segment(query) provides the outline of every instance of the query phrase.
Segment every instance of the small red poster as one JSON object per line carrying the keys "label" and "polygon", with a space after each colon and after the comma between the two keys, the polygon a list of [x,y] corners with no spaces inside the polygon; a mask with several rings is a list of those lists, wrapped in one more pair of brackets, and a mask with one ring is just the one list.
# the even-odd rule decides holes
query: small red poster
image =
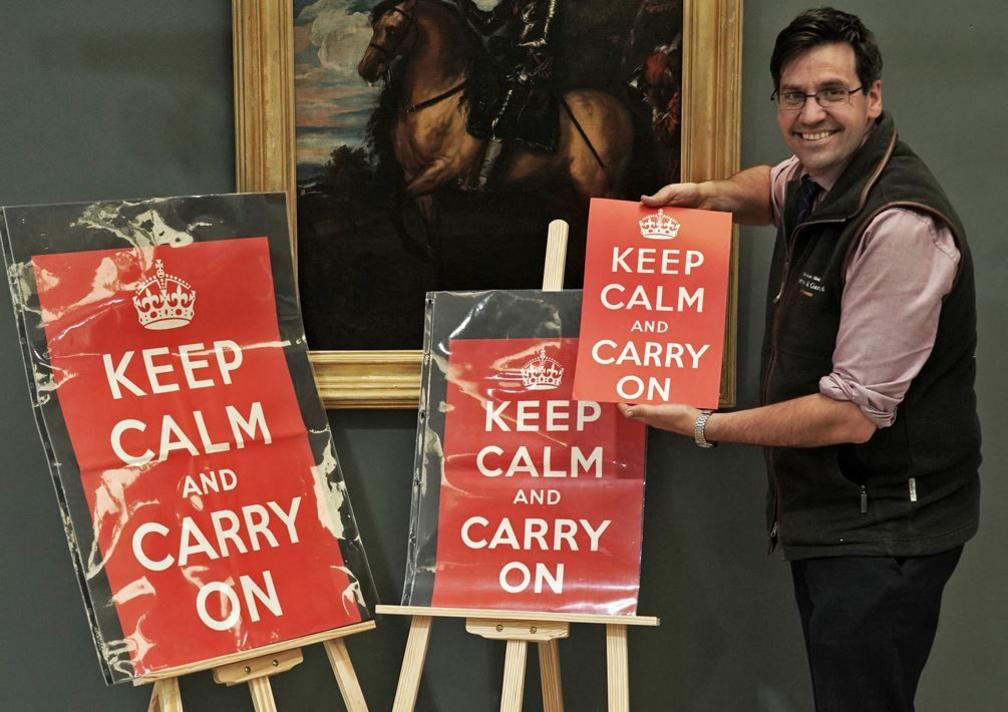
{"label": "small red poster", "polygon": [[450,340],[444,424],[444,447],[439,506],[436,563],[431,606],[620,615],[635,615],[639,582],[644,474],[644,427],[621,416],[613,405],[571,399],[571,385],[578,340],[574,338],[482,338]]}
{"label": "small red poster", "polygon": [[590,209],[579,350],[573,389],[574,397],[595,399],[602,402],[681,403],[707,408],[717,408],[723,352],[731,241],[731,216],[727,213],[679,208],[649,208],[635,202],[593,198]]}

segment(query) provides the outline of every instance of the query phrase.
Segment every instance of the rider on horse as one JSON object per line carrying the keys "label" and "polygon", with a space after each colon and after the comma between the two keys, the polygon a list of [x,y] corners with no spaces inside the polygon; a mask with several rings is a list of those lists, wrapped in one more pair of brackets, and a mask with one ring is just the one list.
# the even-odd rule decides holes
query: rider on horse
{"label": "rider on horse", "polygon": [[470,176],[468,187],[481,189],[486,186],[492,170],[502,151],[504,139],[523,144],[528,149],[552,153],[556,150],[558,131],[557,97],[551,85],[553,62],[551,42],[556,29],[559,0],[502,0],[490,10],[482,10],[471,0],[453,0],[459,9],[484,40],[492,61],[498,70],[484,82],[492,85],[477,88],[468,125],[468,132],[487,141],[478,172]]}

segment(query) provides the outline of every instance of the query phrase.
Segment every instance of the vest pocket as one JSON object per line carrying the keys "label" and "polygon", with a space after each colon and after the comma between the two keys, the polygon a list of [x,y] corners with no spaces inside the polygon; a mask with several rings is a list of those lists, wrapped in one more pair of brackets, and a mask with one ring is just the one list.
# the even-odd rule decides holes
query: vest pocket
{"label": "vest pocket", "polygon": [[869,474],[864,462],[858,457],[857,446],[852,444],[837,445],[837,460],[840,473],[843,477],[860,488],[868,483]]}
{"label": "vest pocket", "polygon": [[888,489],[898,489],[904,499],[907,491],[907,480],[911,476],[913,457],[910,446],[906,419],[898,417],[890,427],[879,429],[868,443],[851,446],[848,467],[852,467],[864,473],[864,481],[871,484],[884,486]]}

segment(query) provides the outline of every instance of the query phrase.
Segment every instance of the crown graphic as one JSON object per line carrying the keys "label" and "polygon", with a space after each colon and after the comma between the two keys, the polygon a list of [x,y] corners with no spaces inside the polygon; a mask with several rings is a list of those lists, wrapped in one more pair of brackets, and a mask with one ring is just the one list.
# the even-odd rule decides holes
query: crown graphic
{"label": "crown graphic", "polygon": [[680,223],[659,209],[659,211],[646,216],[639,221],[640,231],[642,236],[647,239],[668,240],[676,237],[680,227]]}
{"label": "crown graphic", "polygon": [[163,330],[177,328],[188,324],[193,318],[196,292],[188,283],[180,278],[165,272],[162,259],[155,260],[155,275],[142,282],[137,289],[133,299],[139,322],[144,328],[152,330]]}
{"label": "crown graphic", "polygon": [[546,355],[544,347],[540,347],[536,357],[525,363],[520,369],[523,385],[529,390],[540,390],[555,389],[560,385],[565,368],[556,360]]}

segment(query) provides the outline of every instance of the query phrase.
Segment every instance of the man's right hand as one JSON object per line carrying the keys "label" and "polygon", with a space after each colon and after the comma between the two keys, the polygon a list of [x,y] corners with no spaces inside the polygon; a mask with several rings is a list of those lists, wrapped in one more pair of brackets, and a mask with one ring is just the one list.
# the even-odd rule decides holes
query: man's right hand
{"label": "man's right hand", "polygon": [[650,208],[670,206],[732,212],[734,222],[741,224],[769,225],[773,218],[771,198],[770,166],[756,166],[739,172],[727,180],[718,180],[699,183],[673,183],[665,186],[652,195],[641,196],[641,203]]}
{"label": "man's right hand", "polygon": [[700,208],[705,198],[702,191],[702,184],[694,183],[673,183],[665,186],[652,195],[641,195],[641,202],[648,207],[677,206],[691,208]]}

